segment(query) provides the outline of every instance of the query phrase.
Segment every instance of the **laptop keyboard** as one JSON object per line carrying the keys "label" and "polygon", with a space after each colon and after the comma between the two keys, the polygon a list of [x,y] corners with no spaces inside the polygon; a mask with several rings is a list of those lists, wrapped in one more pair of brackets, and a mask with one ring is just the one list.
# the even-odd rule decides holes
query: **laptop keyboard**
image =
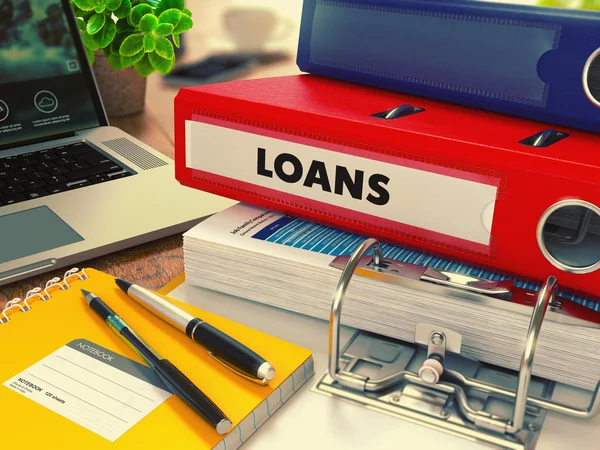
{"label": "laptop keyboard", "polygon": [[0,206],[8,205],[28,200],[46,196],[126,177],[132,174],[110,158],[85,143],[82,142],[9,157],[0,158]]}

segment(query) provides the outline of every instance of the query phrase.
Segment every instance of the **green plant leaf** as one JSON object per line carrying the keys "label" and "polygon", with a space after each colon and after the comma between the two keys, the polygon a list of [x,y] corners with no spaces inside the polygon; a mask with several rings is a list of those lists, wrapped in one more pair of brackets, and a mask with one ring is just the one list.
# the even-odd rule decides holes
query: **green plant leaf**
{"label": "green plant leaf", "polygon": [[108,46],[102,49],[101,50],[105,57],[106,55],[107,59],[111,54],[110,50],[110,46]]}
{"label": "green plant leaf", "polygon": [[193,27],[193,22],[191,18],[185,14],[182,14],[180,20],[178,24],[175,28],[173,32],[173,33],[178,34],[182,33],[186,31],[187,31]]}
{"label": "green plant leaf", "polygon": [[106,4],[98,4],[95,9],[96,13],[100,13],[104,12],[106,8]]}
{"label": "green plant leaf", "polygon": [[155,30],[158,25],[158,19],[152,14],[147,14],[142,17],[142,18],[139,23],[139,27],[142,32],[146,33],[150,33]]}
{"label": "green plant leaf", "polygon": [[160,16],[163,12],[169,9],[174,8],[180,10],[184,9],[184,0],[160,0],[155,10],[155,12],[156,16]]}
{"label": "green plant leaf", "polygon": [[110,46],[110,50],[112,54],[116,54],[120,55],[120,50],[119,52],[120,47],[123,42],[130,34],[131,33],[126,32],[118,31],[114,39],[111,43]]}
{"label": "green plant leaf", "polygon": [[179,34],[174,34],[172,37],[174,45],[178,48],[180,48],[180,39]]}
{"label": "green plant leaf", "polygon": [[123,68],[129,67],[132,66],[139,61],[144,57],[145,53],[143,50],[135,55],[131,56],[120,56],[121,60],[121,64]]}
{"label": "green plant leaf", "polygon": [[143,58],[138,62],[134,64],[134,67],[136,71],[140,76],[145,77],[149,76],[150,74],[154,72],[154,68],[151,64],[149,60],[148,54],[144,54]]}
{"label": "green plant leaf", "polygon": [[147,14],[152,14],[153,12],[152,8],[147,4],[139,4],[132,9],[129,17],[131,23],[134,27],[138,26],[141,19]]}
{"label": "green plant leaf", "polygon": [[164,37],[158,37],[155,42],[155,52],[160,56],[168,60],[172,60],[174,57],[174,51],[172,43],[168,39]]}
{"label": "green plant leaf", "polygon": [[129,23],[127,19],[119,19],[117,23],[117,30],[120,32],[129,32],[130,35],[134,30],[135,28],[131,25]]}
{"label": "green plant leaf", "polygon": [[159,15],[159,23],[169,23],[176,27],[179,22],[180,19],[182,14],[179,10],[171,8]]}
{"label": "green plant leaf", "polygon": [[86,47],[85,49],[86,55],[88,59],[90,65],[93,65],[95,62],[95,53]]}
{"label": "green plant leaf", "polygon": [[80,17],[86,20],[92,15],[94,14],[94,13],[93,9],[89,11],[85,11],[79,8],[76,4],[72,3],[73,12],[76,17]]}
{"label": "green plant leaf", "polygon": [[77,25],[79,30],[82,31],[86,30],[86,25],[85,20],[79,17],[77,17],[76,20]]}
{"label": "green plant leaf", "polygon": [[112,54],[107,57],[110,67],[114,70],[121,70],[123,67],[121,60],[121,56]]}
{"label": "green plant leaf", "polygon": [[158,25],[155,31],[155,33],[159,36],[167,36],[173,32],[174,27],[172,24],[168,23],[163,23]]}
{"label": "green plant leaf", "polygon": [[119,53],[123,56],[132,56],[143,50],[143,34],[134,34],[129,36],[124,40],[119,49]]}
{"label": "green plant leaf", "polygon": [[106,8],[110,11],[115,11],[121,6],[122,0],[105,0],[106,6]]}
{"label": "green plant leaf", "polygon": [[126,18],[129,14],[131,10],[132,5],[131,4],[131,0],[122,0],[120,7],[116,10],[115,9],[114,14],[117,18],[122,19]]}
{"label": "green plant leaf", "polygon": [[190,17],[192,17],[192,13],[189,9],[185,8],[183,8],[182,10],[182,14],[183,13],[189,16]]}
{"label": "green plant leaf", "polygon": [[95,0],[72,0],[73,4],[81,10],[84,11],[91,11],[95,9],[97,5],[96,4]]}
{"label": "green plant leaf", "polygon": [[116,24],[112,19],[108,19],[103,28],[97,33],[91,36],[98,48],[104,48],[108,46],[112,42],[115,37],[116,33]]}
{"label": "green plant leaf", "polygon": [[87,49],[93,52],[94,51],[98,49],[99,47],[94,38],[85,31],[84,30],[81,34],[83,43],[86,48]]}
{"label": "green plant leaf", "polygon": [[144,36],[144,42],[143,40],[144,47],[144,51],[146,52],[150,52],[154,51],[155,47],[155,37],[150,34],[148,34]]}
{"label": "green plant leaf", "polygon": [[162,57],[156,52],[151,52],[146,54],[151,65],[155,69],[162,74],[165,75],[170,72],[174,65],[174,59],[167,59]]}
{"label": "green plant leaf", "polygon": [[93,35],[97,33],[104,27],[106,19],[106,15],[96,13],[88,21],[86,29],[89,34]]}

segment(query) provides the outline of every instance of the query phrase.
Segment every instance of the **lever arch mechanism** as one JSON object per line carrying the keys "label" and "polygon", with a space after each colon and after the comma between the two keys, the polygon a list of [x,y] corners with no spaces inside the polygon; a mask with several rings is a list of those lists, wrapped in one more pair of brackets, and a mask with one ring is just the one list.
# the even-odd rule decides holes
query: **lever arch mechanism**
{"label": "lever arch mechanism", "polygon": [[[318,381],[313,390],[363,405],[375,410],[468,438],[511,449],[533,449],[543,425],[546,413],[550,411],[581,419],[593,419],[600,411],[599,382],[586,409],[580,409],[551,400],[555,385],[553,381],[532,377],[532,368],[539,335],[547,311],[551,310],[557,290],[557,279],[549,276],[538,295],[533,308],[518,373],[484,364],[460,355],[461,337],[459,333],[431,324],[417,324],[414,343],[403,342],[361,331],[357,332],[340,354],[340,329],[342,309],[347,289],[354,274],[389,269],[391,262],[384,259],[381,247],[376,239],[366,239],[345,262],[331,306],[329,337],[329,361],[327,373]],[[473,280],[461,280],[464,289],[470,291]],[[494,291],[502,288],[492,284],[482,289]],[[372,249],[373,257],[365,255]],[[476,290],[481,290],[475,279]],[[452,281],[452,274],[445,275]]]}

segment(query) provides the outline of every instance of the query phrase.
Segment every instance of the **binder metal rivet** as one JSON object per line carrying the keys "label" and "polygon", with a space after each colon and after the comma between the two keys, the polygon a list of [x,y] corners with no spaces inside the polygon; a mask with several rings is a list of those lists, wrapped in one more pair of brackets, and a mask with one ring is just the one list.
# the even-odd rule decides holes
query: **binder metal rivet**
{"label": "binder metal rivet", "polygon": [[428,359],[424,361],[418,372],[419,377],[425,382],[429,384],[436,384],[442,375],[444,370],[443,362],[446,351],[446,339],[444,333],[437,331],[432,331],[429,337],[427,356]]}
{"label": "binder metal rivet", "polygon": [[431,340],[432,344],[439,345],[443,342],[444,339],[442,334],[436,332],[432,334]]}

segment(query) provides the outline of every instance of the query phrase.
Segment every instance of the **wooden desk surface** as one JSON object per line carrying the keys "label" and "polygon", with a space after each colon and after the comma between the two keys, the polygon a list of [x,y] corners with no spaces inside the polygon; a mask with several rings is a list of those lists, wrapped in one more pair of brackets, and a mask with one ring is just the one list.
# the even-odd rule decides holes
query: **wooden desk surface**
{"label": "wooden desk surface", "polygon": [[[81,262],[78,267],[91,267],[134,282],[152,289],[158,289],[183,271],[182,235],[176,235],[156,241],[120,251],[101,257]],[[143,141],[169,157],[173,158],[173,100],[179,89],[165,85],[159,75],[154,74],[148,78],[146,108],[143,113],[129,117],[111,119],[111,124],[120,128]],[[221,29],[222,15],[225,9],[235,7],[235,2],[219,0],[187,1],[187,6],[192,10],[195,26],[185,37],[185,53],[177,61],[186,62],[199,60],[208,54],[233,50],[232,46],[227,42]],[[286,39],[269,45],[268,50],[282,50],[289,54],[289,60],[267,66],[259,67],[245,74],[242,78],[259,78],[299,73],[295,60],[299,22],[301,9],[301,0],[287,0],[283,6],[276,0],[246,0],[238,5],[273,8],[280,15],[288,18],[295,27]],[[50,278],[63,275],[68,267],[0,287],[0,309],[12,298],[23,296],[30,288],[43,285]]]}

